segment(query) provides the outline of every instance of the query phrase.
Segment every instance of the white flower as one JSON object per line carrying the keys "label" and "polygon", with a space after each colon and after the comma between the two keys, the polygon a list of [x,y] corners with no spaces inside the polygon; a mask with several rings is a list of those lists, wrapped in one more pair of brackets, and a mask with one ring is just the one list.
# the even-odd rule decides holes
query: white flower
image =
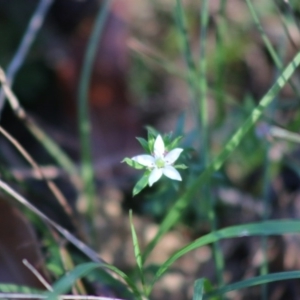
{"label": "white flower", "polygon": [[159,134],[155,140],[154,147],[154,151],[153,155],[139,155],[131,158],[133,160],[146,167],[152,170],[149,177],[149,186],[152,186],[155,182],[159,180],[163,174],[171,179],[181,181],[182,179],[180,174],[172,165],[178,158],[183,150],[180,148],[176,148],[167,153],[165,151],[165,146],[162,138]]}

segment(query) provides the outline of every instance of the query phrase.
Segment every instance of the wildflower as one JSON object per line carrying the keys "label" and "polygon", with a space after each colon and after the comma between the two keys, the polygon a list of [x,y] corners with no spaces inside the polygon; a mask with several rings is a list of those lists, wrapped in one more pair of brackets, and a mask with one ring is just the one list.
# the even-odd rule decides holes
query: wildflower
{"label": "wildflower", "polygon": [[132,157],[132,160],[140,164],[141,165],[146,167],[151,170],[148,181],[150,187],[161,178],[162,174],[169,178],[175,180],[181,181],[182,179],[180,174],[172,165],[179,157],[183,149],[179,148],[175,148],[169,152],[166,152],[164,141],[160,135],[158,135],[154,143],[154,150],[152,155],[145,154]]}

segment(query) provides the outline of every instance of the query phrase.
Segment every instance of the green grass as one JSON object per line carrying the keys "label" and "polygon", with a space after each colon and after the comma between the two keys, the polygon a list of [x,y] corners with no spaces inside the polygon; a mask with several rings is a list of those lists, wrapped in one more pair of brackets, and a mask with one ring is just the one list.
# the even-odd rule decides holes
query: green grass
{"label": "green grass", "polygon": [[[210,282],[205,276],[194,281],[194,300],[225,298],[228,292],[260,285],[262,299],[268,299],[268,283],[299,278],[300,274],[298,269],[269,274],[267,251],[268,237],[272,235],[300,234],[300,222],[296,220],[269,220],[270,199],[269,189],[277,173],[273,164],[283,165],[284,161],[274,162],[269,156],[275,138],[284,142],[290,152],[294,149],[293,143],[299,143],[297,114],[281,124],[276,116],[285,112],[281,104],[287,95],[292,98],[295,111],[299,106],[299,91],[295,74],[300,64],[300,52],[289,53],[289,43],[293,44],[289,30],[299,8],[292,4],[286,12],[269,2],[264,5],[254,5],[252,1],[244,0],[242,13],[247,15],[244,21],[233,18],[228,1],[220,1],[220,7],[213,13],[208,0],[184,6],[181,0],[177,0],[170,7],[156,1],[151,4],[156,25],[168,38],[168,43],[160,37],[144,43],[135,37],[135,43],[129,43],[134,55],[130,72],[129,85],[142,96],[163,92],[158,88],[176,77],[185,86],[188,99],[186,108],[177,119],[173,137],[184,135],[179,147],[186,148],[179,163],[188,164],[188,169],[180,170],[183,178],[181,183],[163,180],[150,189],[146,189],[149,172],[138,182],[133,191],[134,196],[140,192],[140,207],[152,217],[156,217],[154,211],[159,211],[158,232],[147,245],[143,245],[134,223],[133,212],[130,211],[128,227],[131,231],[133,248],[136,264],[129,272],[107,263],[97,254],[98,249],[94,249],[63,228],[38,209],[8,182],[0,180],[0,189],[52,228],[45,235],[52,234],[51,246],[57,250],[53,261],[63,261],[66,257],[70,258],[69,266],[76,265],[71,271],[58,270],[51,277],[51,290],[46,293],[13,285],[0,285],[0,293],[40,294],[40,298],[54,299],[71,291],[73,286],[85,287],[82,278],[103,278],[112,286],[121,285],[124,297],[139,299],[152,299],[156,285],[178,259],[203,246],[211,245],[213,254],[215,281]],[[67,173],[79,196],[83,198],[87,208],[82,227],[90,236],[86,239],[94,242],[98,233],[95,224],[97,219],[96,210],[97,193],[91,148],[91,124],[88,101],[89,87],[97,50],[113,1],[108,0],[103,3],[96,17],[93,29],[87,45],[77,92],[78,123],[80,142],[80,171],[72,160],[27,114],[6,79],[4,71],[0,74],[2,90],[14,112],[50,155],[54,163]],[[227,217],[214,193],[221,185],[239,190],[240,186],[231,176],[229,171],[235,158],[241,175],[240,182],[259,165],[264,170],[256,193],[263,198],[262,220],[251,223],[233,225],[220,229],[218,224]],[[225,240],[260,236],[263,255],[259,276],[229,283],[224,280],[226,264],[221,242]],[[200,228],[207,232],[176,251],[152,273],[147,273],[149,258],[165,234],[181,224],[197,235]],[[261,86],[249,88],[255,75],[246,77],[249,62],[254,62],[252,54],[254,50],[267,56],[272,75],[267,88],[265,82]],[[282,27],[282,37],[275,41],[266,29],[269,15],[278,19]],[[75,247],[77,251],[55,244],[56,231]],[[143,147],[152,149],[157,132],[149,127],[151,148],[143,138],[138,138]],[[20,145],[14,142],[14,147],[18,149],[20,157],[33,161],[34,169],[41,170]],[[262,120],[270,130],[260,135],[254,132],[261,130],[258,124]],[[138,36],[143,33],[143,26],[137,26],[130,34]],[[192,211],[194,219],[186,220]],[[158,77],[162,79],[159,85],[155,84]],[[144,106],[145,98],[137,104]],[[81,295],[86,289],[78,288]],[[42,173],[43,180],[47,180],[46,176]],[[244,161],[238,166],[239,159]],[[192,127],[188,126],[192,119]]]}

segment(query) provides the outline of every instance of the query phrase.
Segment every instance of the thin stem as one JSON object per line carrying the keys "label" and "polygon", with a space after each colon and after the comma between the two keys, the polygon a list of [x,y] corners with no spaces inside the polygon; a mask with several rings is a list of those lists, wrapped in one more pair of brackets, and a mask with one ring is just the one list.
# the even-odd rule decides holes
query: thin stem
{"label": "thin stem", "polygon": [[[208,115],[207,92],[207,79],[206,68],[207,67],[206,58],[207,29],[208,25],[209,17],[208,0],[203,0],[200,15],[201,15],[200,42],[200,60],[199,64],[200,68],[199,81],[199,89],[200,93],[199,110],[201,129],[201,144],[202,164],[204,169],[206,169],[209,163],[209,138]],[[204,199],[208,200],[209,208],[208,215],[212,232],[217,229],[217,221],[215,212],[214,201],[213,201],[210,189],[210,181],[208,184],[202,187],[203,191]],[[213,243],[213,249],[214,257],[216,265],[218,281],[219,285],[223,286],[223,278],[224,262],[222,252],[219,243]]]}
{"label": "thin stem", "polygon": [[[270,144],[267,140],[267,143],[265,147],[265,155],[264,174],[263,187],[264,185],[263,192],[263,214],[262,218],[265,222],[268,218],[269,212],[268,214],[269,208],[269,201],[268,192],[270,180],[270,161],[269,156]],[[264,236],[261,239],[261,247],[263,255],[263,259],[262,264],[260,268],[260,275],[267,275],[268,273],[268,268],[267,247],[268,237]],[[268,300],[267,288],[267,284],[262,284],[261,287],[261,291],[262,299],[266,300],[267,298]]]}
{"label": "thin stem", "polygon": [[295,23],[299,33],[300,33],[300,23],[299,19],[296,14],[293,8],[288,0],[284,0],[286,1],[282,1],[282,5],[283,3],[288,9],[288,11],[294,22]]}
{"label": "thin stem", "polygon": [[199,110],[201,129],[201,137],[202,143],[201,147],[202,161],[205,169],[207,165],[209,160],[208,153],[209,146],[208,135],[208,116],[207,93],[207,86],[206,71],[207,67],[206,58],[207,29],[209,16],[208,13],[208,0],[203,0],[202,6],[200,12],[201,16],[200,41],[200,58],[199,67],[200,65],[199,84],[200,97],[199,106]]}
{"label": "thin stem", "polygon": [[22,261],[23,263],[31,272],[42,284],[48,291],[53,291],[52,287],[51,286],[43,276],[27,259],[23,259]]}
{"label": "thin stem", "polygon": [[[216,83],[215,88],[217,92],[216,95],[216,101],[218,117],[224,113],[222,112],[225,95],[225,82],[224,80],[225,76],[224,71],[225,73],[225,66],[224,62],[225,60],[223,47],[224,47],[225,34],[227,25],[226,22],[226,8],[227,0],[220,0],[220,10],[219,19],[217,23],[216,38],[216,63],[217,67],[216,74]],[[216,125],[220,125],[221,118],[216,118]]]}
{"label": "thin stem", "polygon": [[277,1],[274,1],[274,4],[277,11],[279,15],[283,28],[285,34],[291,44],[296,52],[298,49],[298,47],[295,42],[292,36],[291,35],[289,28],[288,23],[285,16],[282,12]]}
{"label": "thin stem", "polygon": [[[270,205],[269,190],[271,178],[271,161],[269,157],[269,153],[271,148],[271,144],[270,141],[266,140],[265,149],[265,153],[263,185],[263,211],[262,220],[265,221],[269,218],[269,209]],[[263,259],[262,264],[260,270],[260,275],[267,275],[269,270],[268,263],[267,251],[268,243],[268,238],[269,237],[265,236],[261,238],[261,247],[263,254]],[[274,117],[277,109],[278,100],[278,96],[276,96],[271,104],[267,110],[267,113],[270,121],[269,122],[272,127],[273,124]],[[268,300],[268,295],[267,284],[262,284],[261,289],[262,300]],[[280,44],[282,44],[280,56],[283,57],[286,49],[286,39]],[[279,75],[281,70],[276,70],[274,81]]]}
{"label": "thin stem", "polygon": [[110,0],[106,0],[99,11],[93,30],[88,43],[85,55],[79,83],[77,104],[78,106],[78,121],[80,140],[80,144],[82,168],[81,171],[84,184],[85,195],[87,200],[87,214],[91,222],[92,221],[95,211],[96,190],[94,180],[95,179],[92,160],[90,133],[91,128],[88,107],[88,93],[90,80],[94,61],[96,56],[96,52],[101,38],[105,22],[108,15],[110,4],[113,2]]}
{"label": "thin stem", "polygon": [[[278,70],[283,71],[283,65],[282,61],[277,53],[268,37],[265,32],[253,5],[252,4],[251,0],[245,0],[247,4],[253,19],[257,28],[266,47],[274,63]],[[293,82],[292,78],[289,82],[289,84],[297,96],[300,97],[300,94],[298,89]]]}
{"label": "thin stem", "polygon": [[55,183],[51,180],[46,177],[43,171],[38,164],[18,141],[12,136],[0,125],[0,134],[2,134],[18,151],[37,173],[39,178],[40,179],[44,180],[48,187],[51,191],[66,214],[70,219],[72,223],[76,229],[78,235],[80,235],[83,239],[83,235],[80,231],[80,227],[72,209],[67,200],[61,191]]}
{"label": "thin stem", "polygon": [[[195,112],[198,112],[198,104],[197,106],[199,96],[199,92],[197,84],[197,71],[196,66],[194,62],[193,57],[188,38],[187,26],[183,8],[182,5],[181,0],[176,0],[175,14],[177,25],[180,35],[183,52],[183,56],[185,60],[187,67],[187,80],[189,87],[189,93],[191,100],[191,104]],[[195,115],[196,123],[199,123],[199,119],[200,119],[198,114]]]}
{"label": "thin stem", "polygon": [[24,109],[20,104],[16,96],[13,92],[6,79],[6,75],[0,66],[0,82],[2,86],[3,91],[14,113],[17,117],[26,127],[31,133],[41,144],[51,156],[63,169],[67,171],[73,184],[80,191],[82,184],[76,167],[72,161],[64,151],[60,148],[58,144],[54,141],[36,124],[32,118],[30,118]]}
{"label": "thin stem", "polygon": [[[10,87],[12,86],[15,76],[18,71],[22,65],[27,55],[29,50],[37,35],[37,34],[42,26],[44,20],[46,15],[54,0],[41,0],[38,5],[30,21],[26,31],[20,44],[12,60],[7,69],[6,75],[7,77],[7,82]],[[4,106],[5,100],[5,94],[2,89],[0,92],[0,118]]]}

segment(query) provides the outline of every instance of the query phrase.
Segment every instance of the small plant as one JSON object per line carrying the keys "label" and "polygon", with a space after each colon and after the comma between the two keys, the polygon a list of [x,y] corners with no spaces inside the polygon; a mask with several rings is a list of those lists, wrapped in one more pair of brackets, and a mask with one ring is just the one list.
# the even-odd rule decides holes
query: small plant
{"label": "small plant", "polygon": [[172,140],[172,133],[162,136],[152,129],[148,127],[148,141],[142,138],[137,138],[143,148],[146,152],[146,154],[142,154],[131,158],[125,158],[122,162],[126,163],[130,166],[137,169],[144,169],[145,171],[140,180],[138,181],[133,190],[133,195],[137,194],[149,184],[150,187],[164,175],[173,180],[182,181],[182,178],[177,169],[184,169],[188,167],[184,164],[174,165],[184,149],[180,148],[176,148],[182,137],[180,136]]}

